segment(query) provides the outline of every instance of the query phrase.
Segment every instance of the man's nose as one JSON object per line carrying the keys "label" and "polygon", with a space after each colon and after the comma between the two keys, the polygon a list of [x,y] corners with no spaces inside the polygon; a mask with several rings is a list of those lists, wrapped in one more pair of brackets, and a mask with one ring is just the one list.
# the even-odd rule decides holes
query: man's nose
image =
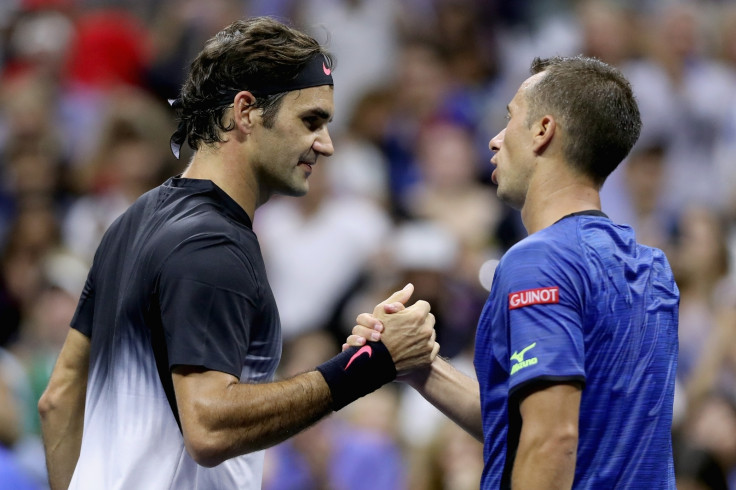
{"label": "man's nose", "polygon": [[334,147],[328,130],[325,126],[320,132],[315,140],[313,144],[314,151],[318,153],[327,157],[331,156],[334,152]]}
{"label": "man's nose", "polygon": [[505,129],[500,132],[493,138],[490,140],[489,145],[489,149],[494,152],[498,152],[500,149],[501,145],[503,142],[506,129]]}

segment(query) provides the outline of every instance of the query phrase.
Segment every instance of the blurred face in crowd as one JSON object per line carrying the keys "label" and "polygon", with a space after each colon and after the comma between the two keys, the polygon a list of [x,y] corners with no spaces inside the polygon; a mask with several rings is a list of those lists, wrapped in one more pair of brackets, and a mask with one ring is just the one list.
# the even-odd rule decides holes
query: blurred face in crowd
{"label": "blurred face in crowd", "polygon": [[529,88],[543,76],[545,72],[541,72],[527,79],[521,86],[511,101],[508,106],[507,121],[506,127],[490,141],[489,148],[496,153],[491,160],[496,167],[492,175],[492,181],[498,186],[497,194],[500,199],[516,209],[521,209],[524,204],[529,185],[535,166],[534,162],[533,133],[532,126],[527,119],[528,109],[528,102],[525,94]]}
{"label": "blurred face in crowd", "polygon": [[618,65],[631,56],[635,35],[631,32],[633,28],[623,9],[617,5],[602,1],[596,0],[582,4],[579,9],[581,25],[583,32],[583,50],[587,56],[595,57],[609,64]]}
{"label": "blurred face in crowd", "polygon": [[[422,174],[428,183],[436,188],[449,189],[466,189],[475,177],[475,166],[477,157],[470,132],[463,127],[450,123],[439,123],[425,130],[421,136],[418,148],[419,163]],[[448,161],[454,164],[448,165]]]}
{"label": "blurred face in crowd", "polygon": [[698,13],[693,6],[675,3],[664,9],[659,18],[659,30],[654,32],[659,35],[659,44],[661,49],[681,60],[684,60],[698,51],[699,45],[702,41],[698,23]]}
{"label": "blurred face in crowd", "polygon": [[660,195],[663,182],[664,165],[663,158],[663,150],[649,150],[632,154],[625,169],[625,174],[627,186],[630,191],[632,204],[637,212],[643,215],[654,212]]}
{"label": "blurred face in crowd", "polygon": [[678,279],[678,284],[691,278],[707,279],[711,281],[715,281],[727,273],[728,265],[728,253],[722,225],[716,212],[704,207],[691,206],[685,210],[679,221],[680,233],[679,248],[674,266]]}
{"label": "blurred face in crowd", "polygon": [[255,125],[253,131],[253,140],[256,144],[250,157],[258,173],[258,181],[267,196],[278,194],[297,196],[305,195],[309,189],[308,179],[319,156],[331,156],[334,148],[327,127],[334,111],[332,86],[325,85],[290,92],[285,96],[272,127],[268,128],[259,123]]}

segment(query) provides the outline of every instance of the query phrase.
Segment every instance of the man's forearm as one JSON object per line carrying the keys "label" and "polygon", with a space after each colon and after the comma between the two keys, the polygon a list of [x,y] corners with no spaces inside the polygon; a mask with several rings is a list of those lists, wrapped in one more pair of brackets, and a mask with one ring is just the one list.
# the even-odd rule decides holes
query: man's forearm
{"label": "man's forearm", "polygon": [[64,345],[47,387],[38,404],[50,487],[54,490],[68,488],[79,457],[82,437],[89,356],[89,340],[77,331],[71,330]]}
{"label": "man's forearm", "polygon": [[512,474],[512,488],[527,488],[555,490],[570,489],[573,484],[576,460],[576,452],[577,438],[571,437],[555,441],[550,441],[526,447],[521,442],[516,457]]}
{"label": "man's forearm", "polygon": [[[224,402],[224,406],[236,407],[248,400],[249,409],[247,414],[241,413],[239,419],[235,412],[232,425],[238,427],[239,439],[245,441],[242,448],[237,448],[236,453],[243,453],[242,449],[252,451],[272,446],[290,437],[313,424],[332,411],[330,391],[322,375],[315,370],[286,380],[268,384],[256,385],[240,384],[232,385]],[[223,422],[219,430],[225,432],[233,429]]]}
{"label": "man's forearm", "polygon": [[557,489],[570,489],[574,480],[578,439],[578,425],[579,409],[582,391],[581,386],[576,383],[561,383],[542,387],[524,397],[519,404],[522,423],[518,446],[512,472],[512,488]]}
{"label": "man's forearm", "polygon": [[[336,410],[394,380],[398,371],[409,371],[429,365],[435,357],[439,347],[434,340],[434,319],[426,302],[420,301],[387,319],[394,332],[385,334],[385,341],[348,349],[317,367],[318,371],[308,372],[280,382],[261,384],[242,384],[232,375],[199,367],[175,366],[172,375],[183,433],[188,452],[200,465],[211,466],[238,455],[265,448],[280,442],[309,426],[332,411]],[[412,292],[409,286],[394,294],[386,301],[406,301]]]}
{"label": "man's forearm", "polygon": [[62,413],[56,411],[42,418],[42,430],[49,483],[51,490],[67,489],[71,480],[80,454],[83,422],[83,418],[65,411]]}
{"label": "man's forearm", "polygon": [[329,388],[322,375],[316,371],[308,372],[287,380],[263,384],[253,384],[239,383],[233,376],[224,386],[221,379],[226,374],[210,371],[198,372],[179,370],[174,376],[180,415],[187,448],[191,456],[201,465],[212,466],[232,457],[266,448],[279,443],[314,423],[331,412],[331,397]]}
{"label": "man's forearm", "polygon": [[453,421],[478,440],[483,442],[483,433],[479,386],[477,381],[456,369],[447,361],[437,356],[430,367],[405,379],[414,388],[426,399]]}

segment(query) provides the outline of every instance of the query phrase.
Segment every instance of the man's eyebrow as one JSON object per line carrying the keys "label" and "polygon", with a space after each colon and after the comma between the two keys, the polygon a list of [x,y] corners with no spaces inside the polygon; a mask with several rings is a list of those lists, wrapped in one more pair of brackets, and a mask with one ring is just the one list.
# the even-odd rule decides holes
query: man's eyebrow
{"label": "man's eyebrow", "polygon": [[327,111],[321,108],[313,108],[306,110],[303,114],[304,116],[309,115],[313,115],[321,118],[329,121],[330,123],[332,120],[332,115]]}

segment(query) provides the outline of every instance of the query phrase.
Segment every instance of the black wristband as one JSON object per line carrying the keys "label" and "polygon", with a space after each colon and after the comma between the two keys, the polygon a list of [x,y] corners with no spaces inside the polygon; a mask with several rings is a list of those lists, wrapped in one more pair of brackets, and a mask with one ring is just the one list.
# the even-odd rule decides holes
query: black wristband
{"label": "black wristband", "polygon": [[393,360],[388,350],[382,342],[371,342],[361,347],[352,347],[339,354],[316,368],[323,376],[329,387],[332,397],[332,410],[337,411],[359,398],[372,392],[395,379],[397,374]]}

